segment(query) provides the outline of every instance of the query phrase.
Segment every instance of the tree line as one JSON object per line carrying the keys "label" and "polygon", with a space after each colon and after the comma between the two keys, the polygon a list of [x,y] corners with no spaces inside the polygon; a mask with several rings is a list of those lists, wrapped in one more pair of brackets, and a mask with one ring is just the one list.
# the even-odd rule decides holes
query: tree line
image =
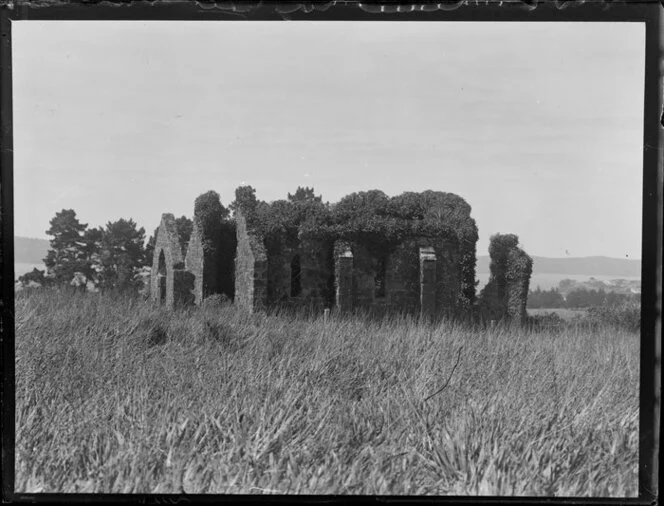
{"label": "tree line", "polygon": [[[44,261],[45,270],[35,269],[17,279],[24,286],[36,283],[42,286],[76,286],[81,289],[129,291],[137,291],[143,287],[143,275],[146,269],[152,265],[152,256],[156,239],[156,231],[145,244],[145,228],[140,227],[131,219],[121,219],[108,223],[103,227],[89,228],[87,223],[81,223],[73,209],[63,209],[50,220],[50,227],[45,233],[50,236],[50,248]],[[179,225],[178,229],[187,237],[180,238],[188,241],[192,226],[191,220],[183,216],[178,219]]]}
{"label": "tree line", "polygon": [[565,296],[555,288],[548,290],[542,290],[539,286],[537,289],[529,291],[527,306],[532,309],[545,308],[553,309],[556,308],[579,308],[602,307],[616,307],[639,299],[638,294],[624,294],[598,289],[577,288],[571,291]]}
{"label": "tree line", "polygon": [[[121,218],[102,227],[91,228],[85,223],[81,223],[73,209],[63,209],[50,220],[46,234],[50,236],[50,248],[43,260],[46,270],[36,268],[17,279],[22,286],[38,285],[54,287],[75,286],[82,290],[119,291],[137,291],[144,287],[144,279],[151,269],[158,227],[146,242],[145,228],[140,227],[131,219]],[[221,205],[219,193],[209,190],[196,198],[194,215],[204,222],[217,219],[226,220],[239,205],[237,201],[231,202],[230,211]],[[184,216],[175,219],[180,246],[186,251],[193,228],[193,220]],[[314,194],[314,188],[298,187],[296,193],[288,196],[290,201],[308,201]],[[250,187],[241,187],[247,195],[255,197],[255,190]],[[209,223],[201,223],[201,226],[208,228]]]}

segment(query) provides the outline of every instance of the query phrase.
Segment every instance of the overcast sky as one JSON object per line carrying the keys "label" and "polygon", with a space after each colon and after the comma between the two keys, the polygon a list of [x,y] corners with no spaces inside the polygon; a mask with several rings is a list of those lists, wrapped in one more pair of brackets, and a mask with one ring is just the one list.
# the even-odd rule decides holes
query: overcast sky
{"label": "overcast sky", "polygon": [[479,230],[478,254],[487,254],[489,236],[495,233],[517,233],[526,252],[539,256],[586,256],[641,257],[641,206],[645,29],[640,23],[255,22],[19,21],[12,24],[13,63],[15,235],[42,238],[55,212],[72,207],[82,221],[97,226],[122,217],[135,219],[151,235],[163,212],[192,216],[195,196],[211,189],[218,191],[225,206],[233,199],[234,189],[242,183],[254,185],[261,200],[281,199],[300,185],[312,186],[331,203],[356,190],[381,189],[389,195],[428,189],[457,193],[469,202]]}

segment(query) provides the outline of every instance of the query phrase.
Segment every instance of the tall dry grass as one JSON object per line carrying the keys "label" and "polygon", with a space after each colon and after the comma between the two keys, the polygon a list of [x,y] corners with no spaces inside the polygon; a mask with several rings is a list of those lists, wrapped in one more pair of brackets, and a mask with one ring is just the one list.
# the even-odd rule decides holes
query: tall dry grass
{"label": "tall dry grass", "polygon": [[[27,290],[16,295],[16,488],[19,492],[246,493],[616,496],[636,496],[638,471],[639,335],[607,328],[589,333],[532,333],[501,329],[474,331],[453,324],[427,325],[405,317],[381,320],[303,318],[275,315],[243,315],[230,306],[199,308],[170,312],[135,299],[114,299],[96,295]],[[446,389],[425,402],[448,378],[462,346],[459,363]]]}

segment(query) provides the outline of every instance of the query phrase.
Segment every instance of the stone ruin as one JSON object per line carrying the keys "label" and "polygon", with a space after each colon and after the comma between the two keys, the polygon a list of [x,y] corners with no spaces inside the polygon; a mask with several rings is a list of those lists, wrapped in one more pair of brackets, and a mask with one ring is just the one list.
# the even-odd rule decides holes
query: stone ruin
{"label": "stone ruin", "polygon": [[518,237],[512,234],[498,235],[492,236],[489,249],[491,261],[489,281],[480,294],[479,307],[481,317],[486,321],[508,321],[512,323],[523,324],[527,321],[527,313],[526,306],[533,263],[531,258],[518,246]]}
{"label": "stone ruin", "polygon": [[156,236],[151,274],[150,292],[152,300],[162,303],[171,308],[180,303],[185,304],[195,301],[193,292],[195,281],[195,276],[191,271],[187,270],[183,254],[183,248],[180,242],[175,220],[173,214],[163,214]]}
{"label": "stone ruin", "polygon": [[[420,234],[416,232],[402,237],[390,249],[380,250],[371,247],[370,234],[356,234],[352,238],[306,233],[301,228],[296,238],[268,237],[246,217],[252,212],[237,206],[233,220],[225,221],[227,233],[210,240],[210,231],[196,217],[188,245],[180,244],[173,214],[164,214],[157,233],[151,278],[151,298],[170,307],[189,303],[200,304],[210,295],[223,294],[237,306],[251,312],[276,307],[312,307],[321,310],[331,308],[339,312],[366,310],[415,314],[427,319],[474,314],[485,320],[508,320],[525,321],[529,280],[532,270],[532,261],[517,245],[516,236],[492,237],[491,260],[491,279],[476,302],[474,298],[475,236],[465,242],[459,233]],[[461,260],[469,250],[473,254],[471,272]],[[471,290],[471,307],[461,302],[468,299],[468,285]],[[467,219],[475,226],[470,214],[470,207],[459,198],[467,207]]]}

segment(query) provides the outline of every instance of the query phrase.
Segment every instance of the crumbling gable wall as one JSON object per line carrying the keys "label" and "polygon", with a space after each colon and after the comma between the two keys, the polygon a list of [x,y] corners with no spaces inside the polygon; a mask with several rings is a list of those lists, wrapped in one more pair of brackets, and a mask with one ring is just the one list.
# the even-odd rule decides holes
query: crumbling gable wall
{"label": "crumbling gable wall", "polygon": [[235,260],[235,303],[240,307],[250,311],[263,308],[267,305],[267,280],[268,260],[266,250],[262,238],[248,229],[246,219],[242,211],[238,209],[235,215],[237,244]]}
{"label": "crumbling gable wall", "polygon": [[518,245],[518,236],[511,234],[498,234],[491,237],[489,251],[491,260],[490,267],[491,272],[489,282],[481,292],[479,305],[481,316],[487,321],[506,321],[512,323],[522,324],[526,321],[527,315],[526,306],[530,279],[532,272],[532,260]]}
{"label": "crumbling gable wall", "polygon": [[182,249],[179,240],[175,219],[173,214],[163,214],[156,236],[151,275],[151,299],[156,302],[160,302],[171,308],[178,304],[186,304],[193,298],[192,291],[194,283],[193,276],[185,270]]}

